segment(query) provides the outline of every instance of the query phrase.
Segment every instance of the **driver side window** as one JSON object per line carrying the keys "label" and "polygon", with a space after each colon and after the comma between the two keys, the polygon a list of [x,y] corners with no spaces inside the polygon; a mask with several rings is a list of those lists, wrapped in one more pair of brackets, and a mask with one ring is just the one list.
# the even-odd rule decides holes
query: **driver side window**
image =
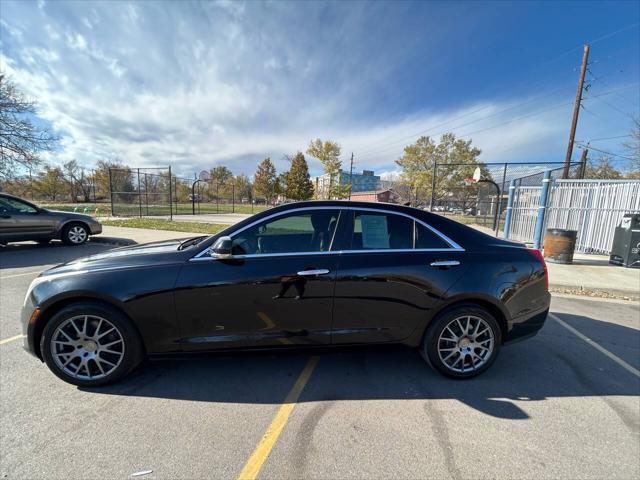
{"label": "driver side window", "polygon": [[247,255],[314,252],[329,251],[337,226],[339,215],[339,210],[320,209],[318,210],[298,211],[267,220],[251,227],[233,237],[233,244],[232,251],[233,255]]}

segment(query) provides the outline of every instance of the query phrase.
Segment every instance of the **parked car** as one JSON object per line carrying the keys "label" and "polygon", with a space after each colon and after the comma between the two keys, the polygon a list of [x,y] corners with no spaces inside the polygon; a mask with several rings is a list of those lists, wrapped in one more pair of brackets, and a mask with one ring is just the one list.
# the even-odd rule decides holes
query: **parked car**
{"label": "parked car", "polygon": [[26,349],[45,362],[58,377],[74,385],[92,386],[114,382],[129,373],[147,356],[239,349],[314,347],[398,343],[416,348],[435,369],[449,377],[464,378],[483,373],[496,359],[503,344],[536,334],[545,321],[550,304],[546,267],[540,252],[518,243],[497,239],[438,215],[399,205],[358,202],[321,201],[287,204],[257,214],[215,235],[120,248],[48,269],[31,283],[24,301],[22,320]]}
{"label": "parked car", "polygon": [[51,211],[37,206],[23,199],[7,194],[0,194],[0,244],[32,240],[45,244],[54,239],[61,239],[66,245],[76,246],[85,243],[91,235],[102,233],[102,225],[95,219],[90,216],[71,212]]}

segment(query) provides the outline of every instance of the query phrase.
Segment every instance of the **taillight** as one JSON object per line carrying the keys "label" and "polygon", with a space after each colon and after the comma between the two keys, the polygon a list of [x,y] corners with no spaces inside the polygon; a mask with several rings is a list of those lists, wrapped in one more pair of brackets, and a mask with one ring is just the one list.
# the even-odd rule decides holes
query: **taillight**
{"label": "taillight", "polygon": [[548,290],[549,285],[548,274],[547,266],[543,255],[541,251],[542,250],[534,249],[528,249],[528,251],[532,253],[535,258],[541,263],[544,271],[545,283],[545,288]]}

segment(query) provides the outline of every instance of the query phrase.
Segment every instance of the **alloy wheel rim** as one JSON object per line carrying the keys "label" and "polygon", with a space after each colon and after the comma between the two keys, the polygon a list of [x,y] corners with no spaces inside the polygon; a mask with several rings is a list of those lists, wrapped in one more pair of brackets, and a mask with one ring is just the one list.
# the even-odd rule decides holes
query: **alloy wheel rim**
{"label": "alloy wheel rim", "polygon": [[476,370],[486,364],[493,354],[495,341],[493,332],[489,324],[480,317],[472,315],[465,315],[454,319],[446,325],[439,336],[437,345],[439,358],[447,368],[458,373],[466,373]]}
{"label": "alloy wheel rim", "polygon": [[110,375],[120,364],[124,358],[125,348],[123,336],[116,326],[104,318],[93,315],[79,315],[67,319],[56,328],[51,338],[50,347],[55,364],[66,374],[74,378],[85,380],[96,380]]}
{"label": "alloy wheel rim", "polygon": [[77,226],[73,226],[69,231],[68,237],[71,242],[76,243],[82,243],[86,239],[87,235],[86,231],[83,227]]}

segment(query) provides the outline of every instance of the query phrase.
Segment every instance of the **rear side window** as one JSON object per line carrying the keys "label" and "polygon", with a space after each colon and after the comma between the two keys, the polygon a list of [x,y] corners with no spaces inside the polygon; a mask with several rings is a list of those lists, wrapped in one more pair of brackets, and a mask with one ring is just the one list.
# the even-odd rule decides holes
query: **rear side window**
{"label": "rear side window", "polygon": [[451,247],[440,237],[435,233],[423,225],[415,221],[415,248],[420,249],[447,248]]}
{"label": "rear side window", "polygon": [[382,250],[389,249],[393,250],[428,249],[452,248],[434,232],[420,223],[415,221],[411,218],[391,213],[368,211],[355,211],[351,243],[351,250]]}
{"label": "rear side window", "polygon": [[409,249],[413,248],[413,220],[403,216],[378,212],[356,211],[354,218],[354,225],[351,246],[352,250],[405,249]]}

